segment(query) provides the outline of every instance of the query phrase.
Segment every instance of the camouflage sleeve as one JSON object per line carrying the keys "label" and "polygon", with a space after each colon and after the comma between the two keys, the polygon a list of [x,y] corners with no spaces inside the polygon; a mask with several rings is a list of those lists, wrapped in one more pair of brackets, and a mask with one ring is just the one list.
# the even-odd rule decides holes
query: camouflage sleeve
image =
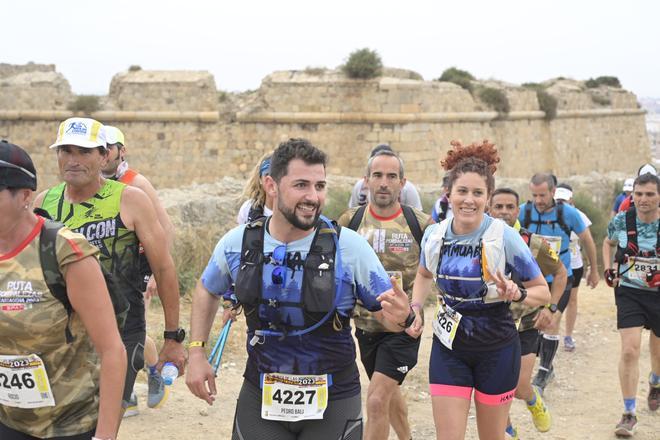
{"label": "camouflage sleeve", "polygon": [[539,244],[538,254],[536,256],[536,260],[543,275],[545,277],[549,275],[554,275],[560,268],[562,264],[560,259],[556,252],[549,246],[547,242],[543,241]]}
{"label": "camouflage sleeve", "polygon": [[414,211],[417,217],[419,223],[422,230],[423,233],[428,225],[431,216],[418,209],[414,209]]}
{"label": "camouflage sleeve", "polygon": [[99,253],[99,249],[92,245],[80,234],[72,231],[66,227],[58,231],[56,246],[56,253],[62,275],[66,277],[66,272],[68,264],[81,260],[86,257],[91,256],[97,256]]}

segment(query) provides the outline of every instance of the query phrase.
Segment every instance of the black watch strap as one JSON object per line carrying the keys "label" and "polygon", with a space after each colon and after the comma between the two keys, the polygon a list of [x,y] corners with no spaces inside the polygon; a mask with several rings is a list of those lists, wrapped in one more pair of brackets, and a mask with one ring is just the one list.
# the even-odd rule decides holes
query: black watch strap
{"label": "black watch strap", "polygon": [[186,334],[184,329],[182,328],[177,328],[176,330],[172,331],[164,331],[163,335],[164,339],[170,339],[175,341],[181,343],[184,341]]}
{"label": "black watch strap", "polygon": [[404,323],[400,323],[399,326],[405,329],[409,328],[414,322],[416,317],[416,314],[413,308],[411,306],[410,311],[410,312]]}

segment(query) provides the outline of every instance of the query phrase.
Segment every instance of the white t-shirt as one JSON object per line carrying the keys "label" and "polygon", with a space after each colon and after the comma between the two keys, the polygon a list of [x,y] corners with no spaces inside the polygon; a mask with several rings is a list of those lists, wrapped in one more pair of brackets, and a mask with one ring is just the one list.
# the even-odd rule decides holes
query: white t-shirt
{"label": "white t-shirt", "polygon": [[[246,200],[241,206],[238,213],[237,218],[237,224],[244,224],[248,222],[248,217],[253,201],[251,200]],[[266,206],[264,206],[264,216],[271,216],[273,211]]]}
{"label": "white t-shirt", "polygon": [[[348,206],[351,208],[364,205],[370,200],[369,189],[364,180],[365,179],[361,179],[356,182],[352,191]],[[419,194],[415,186],[409,181],[406,182],[401,191],[399,199],[400,203],[406,205],[410,206],[419,210],[423,209]]]}
{"label": "white t-shirt", "polygon": [[[570,238],[569,251],[571,255],[571,268],[574,269],[583,267],[583,261],[581,253],[581,247],[579,243],[579,238],[577,234],[572,230]],[[593,224],[590,220],[583,212],[576,208],[581,218],[584,223],[586,228],[590,227]]]}

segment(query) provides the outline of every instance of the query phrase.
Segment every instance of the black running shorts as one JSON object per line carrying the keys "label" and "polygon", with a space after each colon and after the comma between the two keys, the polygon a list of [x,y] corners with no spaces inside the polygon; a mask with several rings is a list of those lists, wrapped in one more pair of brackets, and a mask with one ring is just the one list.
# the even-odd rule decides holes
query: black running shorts
{"label": "black running shorts", "polygon": [[417,363],[420,339],[411,337],[405,332],[396,333],[384,332],[370,333],[357,328],[355,334],[359,345],[361,361],[370,380],[375,370],[397,381],[400,385],[408,373]]}
{"label": "black running shorts", "polygon": [[540,334],[538,330],[534,328],[532,328],[519,333],[519,336],[521,348],[521,356],[524,356],[528,354],[538,354],[539,346],[539,340]]}
{"label": "black running shorts", "polygon": [[[23,433],[12,429],[0,423],[0,440],[38,440],[40,438],[29,435]],[[88,432],[71,436],[49,437],[49,440],[91,440],[94,435],[95,430],[93,430]]]}
{"label": "black running shorts", "polygon": [[583,266],[579,268],[574,268],[572,269],[573,273],[572,278],[573,276],[572,287],[577,289],[580,285],[581,280],[584,274],[584,266]]}
{"label": "black running shorts", "polygon": [[617,329],[637,327],[642,326],[647,329],[651,329],[656,337],[660,337],[660,293],[622,286],[615,287],[615,301],[617,308]]}
{"label": "black running shorts", "polygon": [[261,415],[261,389],[248,381],[244,380],[237,402],[232,435],[232,440],[361,440],[363,435],[361,407],[361,397],[359,393],[353,396],[338,400],[330,400],[322,420],[307,420],[295,422],[288,422],[263,419]]}

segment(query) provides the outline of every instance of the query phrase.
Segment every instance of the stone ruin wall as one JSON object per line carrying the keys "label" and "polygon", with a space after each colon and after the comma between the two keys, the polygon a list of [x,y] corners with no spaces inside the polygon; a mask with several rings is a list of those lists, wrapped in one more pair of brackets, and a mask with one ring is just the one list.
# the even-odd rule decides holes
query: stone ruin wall
{"label": "stone ruin wall", "polygon": [[[146,175],[160,188],[172,188],[198,183],[212,183],[225,176],[244,178],[260,155],[290,137],[306,137],[330,154],[329,174],[361,177],[370,150],[378,143],[389,142],[404,158],[407,177],[417,184],[437,183],[443,173],[438,168],[438,160],[448,148],[452,138],[470,142],[486,138],[497,143],[502,159],[497,175],[509,178],[527,178],[536,171],[553,171],[561,177],[613,172],[628,175],[651,156],[642,112],[634,95],[624,90],[604,87],[587,91],[576,81],[556,80],[546,90],[559,100],[558,118],[546,122],[533,91],[501,82],[488,81],[483,84],[503,89],[512,105],[508,116],[500,117],[466,91],[451,83],[418,80],[408,71],[388,69],[383,77],[372,80],[349,80],[337,71],[310,72],[294,71],[276,72],[265,78],[259,90],[238,94],[217,92],[213,76],[206,72],[140,71],[122,72],[113,78],[108,95],[101,98],[101,108],[91,116],[103,122],[120,127],[126,136],[130,164]],[[0,64],[0,136],[25,147],[32,155],[40,173],[40,189],[58,181],[54,152],[47,149],[54,139],[58,123],[71,115],[66,106],[75,98],[66,79],[51,66],[12,68]],[[608,106],[596,105],[593,94],[609,100]]]}

